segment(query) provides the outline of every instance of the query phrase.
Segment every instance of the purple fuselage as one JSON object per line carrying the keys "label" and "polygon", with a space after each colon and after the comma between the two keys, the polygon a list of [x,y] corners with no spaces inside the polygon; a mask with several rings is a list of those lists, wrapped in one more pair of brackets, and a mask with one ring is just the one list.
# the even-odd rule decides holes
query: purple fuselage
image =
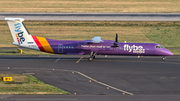
{"label": "purple fuselage", "polygon": [[89,54],[92,52],[96,52],[97,55],[122,55],[139,56],[169,56],[173,55],[173,53],[167,49],[162,47],[160,44],[154,43],[121,43],[117,42],[116,44],[120,45],[118,46],[120,47],[113,47],[113,45],[114,41],[108,40],[102,40],[105,42],[95,43],[91,43],[90,40],[80,41],[74,41],[62,40],[58,40],[48,39],[46,38],[48,42],[53,50],[55,54],[79,54],[84,55]]}

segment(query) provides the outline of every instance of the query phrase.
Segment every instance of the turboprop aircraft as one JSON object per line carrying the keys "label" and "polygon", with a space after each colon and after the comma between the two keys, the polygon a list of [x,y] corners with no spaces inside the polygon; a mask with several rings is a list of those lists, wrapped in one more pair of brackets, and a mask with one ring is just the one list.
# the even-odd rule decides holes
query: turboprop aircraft
{"label": "turboprop aircraft", "polygon": [[159,44],[157,43],[122,43],[118,42],[118,36],[116,33],[115,41],[109,40],[102,40],[101,37],[97,36],[93,38],[90,40],[79,41],[61,40],[55,40],[42,37],[34,36],[30,34],[23,23],[24,19],[22,18],[5,18],[9,26],[14,41],[12,44],[18,46],[36,50],[55,54],[68,54],[73,55],[71,54],[82,55],[90,55],[89,60],[90,61],[92,61],[95,57],[95,55],[118,55],[137,56],[163,56],[162,60],[166,60],[166,56],[170,56],[174,54],[173,53]]}

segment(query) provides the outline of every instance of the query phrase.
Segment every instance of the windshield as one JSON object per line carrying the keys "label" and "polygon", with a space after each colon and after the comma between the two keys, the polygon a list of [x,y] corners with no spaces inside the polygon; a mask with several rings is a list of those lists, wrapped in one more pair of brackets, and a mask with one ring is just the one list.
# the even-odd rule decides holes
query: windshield
{"label": "windshield", "polygon": [[162,46],[157,45],[157,46],[154,47],[156,48],[165,48]]}

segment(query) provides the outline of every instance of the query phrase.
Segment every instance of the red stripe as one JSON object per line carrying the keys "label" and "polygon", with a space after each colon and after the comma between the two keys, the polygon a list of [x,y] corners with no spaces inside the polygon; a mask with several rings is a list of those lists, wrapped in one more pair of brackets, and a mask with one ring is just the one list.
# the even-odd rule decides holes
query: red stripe
{"label": "red stripe", "polygon": [[39,41],[36,36],[32,36],[32,37],[41,51],[45,51],[45,50]]}

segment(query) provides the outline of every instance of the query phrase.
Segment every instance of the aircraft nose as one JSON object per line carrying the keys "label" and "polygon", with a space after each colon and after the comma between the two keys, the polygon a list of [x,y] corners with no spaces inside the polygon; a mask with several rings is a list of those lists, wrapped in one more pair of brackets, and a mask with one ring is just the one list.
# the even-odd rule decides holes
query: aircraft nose
{"label": "aircraft nose", "polygon": [[165,48],[157,50],[157,54],[165,56],[172,56],[174,54],[172,52]]}
{"label": "aircraft nose", "polygon": [[172,56],[174,54],[172,52],[167,49],[166,48],[163,52],[164,55],[167,56]]}

